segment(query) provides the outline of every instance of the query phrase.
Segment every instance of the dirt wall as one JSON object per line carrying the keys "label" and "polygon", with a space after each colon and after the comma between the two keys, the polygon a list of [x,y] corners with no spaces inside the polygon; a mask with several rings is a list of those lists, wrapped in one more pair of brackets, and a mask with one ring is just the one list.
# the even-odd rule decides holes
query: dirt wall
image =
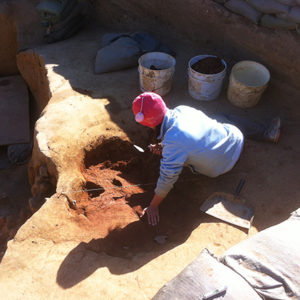
{"label": "dirt wall", "polygon": [[300,50],[300,35],[295,32],[270,29],[261,27],[242,17],[230,12],[221,5],[209,0],[188,0],[190,1],[168,0],[163,1],[157,0],[150,1],[126,0],[92,0],[98,14],[98,19],[103,25],[110,26],[114,26],[120,30],[130,30],[145,29],[154,32],[172,30],[184,36],[193,42],[201,49],[204,47],[208,49],[216,49],[223,53],[230,55],[236,60],[249,59],[254,59],[263,63],[271,70],[273,76],[290,83],[296,86],[300,86],[300,79],[298,75],[300,72],[300,56],[297,54]]}
{"label": "dirt wall", "polygon": [[10,75],[15,74],[18,72],[16,63],[16,59],[15,59],[17,51],[16,29],[16,25],[13,20],[6,15],[0,9],[0,41],[1,45],[0,50],[0,76]]}
{"label": "dirt wall", "polygon": [[5,76],[18,73],[18,70],[16,62],[16,55],[19,50],[32,47],[43,43],[43,29],[40,23],[40,18],[35,8],[35,7],[39,0],[12,0],[10,1],[0,0],[0,45],[1,43],[0,52],[0,76]]}

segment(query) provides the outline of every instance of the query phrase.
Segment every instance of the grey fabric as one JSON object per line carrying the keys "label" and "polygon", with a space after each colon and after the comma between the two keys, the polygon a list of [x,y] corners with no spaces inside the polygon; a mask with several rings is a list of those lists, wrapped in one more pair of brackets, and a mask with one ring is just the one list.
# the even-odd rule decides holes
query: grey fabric
{"label": "grey fabric", "polygon": [[160,51],[159,50],[161,44],[160,41],[154,38],[153,36],[146,32],[137,32],[132,34],[132,38],[139,43],[140,48],[143,53],[156,51]]}
{"label": "grey fabric", "polygon": [[8,146],[7,152],[7,156],[10,162],[16,164],[21,164],[26,163],[30,156],[32,151],[32,143],[28,143],[24,144],[15,144]]}
{"label": "grey fabric", "polygon": [[244,279],[230,269],[225,266],[212,256],[207,249],[204,249],[199,256],[172,280],[163,286],[153,298],[155,300],[185,300],[202,299],[204,295],[218,289],[227,286],[227,290],[219,295],[218,296],[209,298],[210,299],[235,300],[239,299],[248,300],[256,300],[261,299],[258,295]]}
{"label": "grey fabric", "polygon": [[269,28],[278,29],[285,29],[287,30],[296,29],[296,23],[295,23],[282,19],[282,17],[277,17],[270,15],[264,15],[261,19],[261,25]]}
{"label": "grey fabric", "polygon": [[122,37],[130,37],[130,35],[122,33],[106,33],[108,34],[104,34],[104,36],[102,38],[102,42],[101,46],[104,47],[108,46],[110,44],[118,39]]}
{"label": "grey fabric", "polygon": [[289,219],[277,225],[264,230],[250,238],[229,249],[221,258],[224,263],[247,280],[250,285],[261,295],[273,299],[300,299],[300,208],[292,214]]}
{"label": "grey fabric", "polygon": [[225,3],[225,7],[230,10],[234,12],[247,18],[253,22],[257,24],[259,21],[261,14],[260,12],[259,12],[243,0],[229,0],[229,1]]}
{"label": "grey fabric", "polygon": [[293,22],[300,23],[300,7],[295,7],[291,8],[291,9],[288,15],[289,20]]}
{"label": "grey fabric", "polygon": [[79,4],[77,0],[65,0],[64,4],[63,2],[63,7],[62,11],[60,15],[60,20],[65,20],[71,14],[75,7]]}
{"label": "grey fabric", "polygon": [[36,8],[42,13],[42,25],[46,27],[45,39],[48,43],[52,43],[69,38],[75,34],[84,26],[87,21],[87,16],[91,13],[91,8],[90,3],[86,0],[64,0],[64,2],[43,0]]}
{"label": "grey fabric", "polygon": [[296,1],[294,0],[278,0],[276,1],[282,4],[290,6],[294,6],[297,5]]}
{"label": "grey fabric", "polygon": [[57,1],[53,1],[45,0],[39,3],[36,8],[37,8],[37,10],[43,13],[47,13],[50,14],[55,15],[59,18],[60,15],[63,9],[63,7],[61,3]]}
{"label": "grey fabric", "polygon": [[264,141],[266,140],[266,136],[267,126],[264,124],[250,119],[242,116],[230,114],[215,114],[211,117],[222,123],[228,123],[233,125],[240,129],[244,136],[251,139],[255,140]]}
{"label": "grey fabric", "polygon": [[257,10],[263,13],[282,13],[286,12],[287,13],[289,11],[289,7],[274,0],[247,0],[247,2]]}
{"label": "grey fabric", "polygon": [[108,72],[115,71],[131,67],[136,66],[138,62],[138,58],[140,54],[140,49],[138,43],[129,37],[122,37],[107,46],[100,49],[97,53],[95,63],[95,73],[103,73]]}
{"label": "grey fabric", "polygon": [[172,50],[148,33],[141,31],[130,34],[131,33],[108,33],[103,36],[102,41],[102,47],[97,53],[95,63],[95,73],[102,73],[116,71],[136,66],[138,65],[138,58],[145,53],[157,51],[158,52],[163,52],[175,56],[175,54]]}

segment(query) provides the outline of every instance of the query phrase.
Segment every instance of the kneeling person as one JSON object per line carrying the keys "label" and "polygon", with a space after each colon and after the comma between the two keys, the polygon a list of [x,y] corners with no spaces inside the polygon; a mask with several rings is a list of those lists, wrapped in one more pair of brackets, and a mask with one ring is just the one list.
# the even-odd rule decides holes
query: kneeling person
{"label": "kneeling person", "polygon": [[149,206],[144,210],[148,217],[148,222],[152,225],[156,225],[159,221],[159,212],[158,208],[160,204],[172,188],[182,170],[183,166],[189,166],[195,172],[212,177],[216,177],[231,170],[238,160],[242,150],[244,141],[244,137],[241,131],[235,125],[220,123],[209,117],[201,111],[187,106],[179,106],[174,109],[168,109],[162,98],[158,94],[148,92],[140,95],[134,100],[132,106],[136,121],[143,125],[154,129],[160,125],[160,133],[157,139],[161,140],[162,150],[162,157],[160,167],[160,175],[155,190],[155,194]]}

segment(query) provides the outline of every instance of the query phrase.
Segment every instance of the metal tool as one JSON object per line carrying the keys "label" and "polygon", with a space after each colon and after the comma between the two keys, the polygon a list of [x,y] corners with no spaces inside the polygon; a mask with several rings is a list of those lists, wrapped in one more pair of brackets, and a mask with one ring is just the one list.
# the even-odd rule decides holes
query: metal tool
{"label": "metal tool", "polygon": [[205,294],[202,298],[202,300],[205,300],[212,299],[219,296],[223,295],[224,296],[227,290],[227,287],[225,286],[220,288],[219,288]]}
{"label": "metal tool", "polygon": [[[145,149],[144,149],[141,147],[134,144],[133,146],[140,152],[145,152]],[[150,150],[152,145],[151,144],[147,146],[146,149],[147,150]]]}
{"label": "metal tool", "polygon": [[[154,145],[152,144],[148,145],[146,150],[150,150],[152,152],[157,155],[160,155],[161,153],[162,152],[156,153],[151,150],[153,149],[157,146],[160,146],[161,148],[161,143],[158,144],[156,145],[155,143]],[[145,151],[145,149],[141,148],[141,147],[134,144],[133,146],[140,152],[144,153]]]}
{"label": "metal tool", "polygon": [[139,146],[138,146],[134,144],[133,146],[140,152],[145,152],[145,150]]}
{"label": "metal tool", "polygon": [[227,222],[241,227],[249,229],[251,226],[254,216],[254,210],[251,208],[244,205],[242,200],[238,198],[239,195],[245,183],[245,179],[241,179],[238,185],[234,194],[232,194],[221,192],[217,192],[213,194],[208,198],[204,202],[201,206],[200,210],[210,215]]}

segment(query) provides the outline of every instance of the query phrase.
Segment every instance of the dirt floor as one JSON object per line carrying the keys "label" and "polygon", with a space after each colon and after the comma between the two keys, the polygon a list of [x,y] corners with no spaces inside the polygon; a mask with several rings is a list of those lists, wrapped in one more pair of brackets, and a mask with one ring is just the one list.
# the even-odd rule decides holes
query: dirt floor
{"label": "dirt floor", "polygon": [[[172,92],[164,98],[170,108],[180,104],[190,105],[210,114],[217,112],[229,112],[247,116],[254,119],[266,121],[279,114],[283,124],[281,137],[278,145],[247,140],[245,145],[245,149],[239,162],[229,173],[216,178],[194,175],[188,170],[184,169],[176,185],[160,207],[161,221],[158,228],[151,228],[145,219],[138,220],[142,210],[150,203],[158,174],[159,158],[148,152],[142,153],[135,150],[130,143],[114,139],[108,140],[93,151],[86,153],[85,163],[82,167],[82,172],[87,182],[83,193],[73,209],[73,214],[84,214],[89,222],[82,222],[78,219],[79,225],[86,229],[97,232],[97,238],[86,245],[88,249],[97,252],[105,251],[109,255],[128,258],[143,252],[165,252],[185,242],[193,230],[203,224],[208,224],[202,231],[202,236],[215,235],[221,238],[210,245],[218,256],[236,241],[241,240],[241,230],[247,236],[248,232],[241,229],[234,231],[228,231],[228,227],[214,226],[219,221],[199,211],[200,204],[212,193],[216,191],[233,192],[240,179],[246,177],[246,183],[241,195],[247,203],[255,208],[255,215],[250,235],[285,220],[289,214],[300,206],[299,176],[300,162],[300,146],[299,131],[300,127],[299,92],[280,82],[273,80],[257,107],[242,110],[231,105],[226,98],[226,80],[223,92],[217,100],[209,102],[196,101],[187,94],[186,63],[191,56],[199,54],[200,50],[181,44],[174,40],[170,42],[178,53],[176,69]],[[64,76],[77,91],[84,91],[84,95],[93,94],[96,99],[108,94],[110,101],[107,109],[115,113],[113,120],[126,130],[132,141],[145,148],[153,139],[147,130],[136,124],[129,129],[125,121],[116,117],[116,111],[124,111],[125,119],[129,115],[131,99],[139,92],[137,73],[136,69],[104,75],[91,83],[98,88],[91,92],[89,78],[72,77],[72,69],[65,70],[63,65],[57,65],[56,72]],[[0,171],[2,193],[9,193],[12,203],[26,203],[30,195],[25,166]],[[159,245],[152,240],[158,234],[167,235],[167,242],[163,245]],[[235,61],[230,57],[224,57],[230,67]],[[124,223],[125,218],[129,225],[122,227],[120,220]],[[70,40],[64,46],[69,50]],[[141,130],[147,138],[141,139]],[[85,48],[89,49],[87,41]]]}

